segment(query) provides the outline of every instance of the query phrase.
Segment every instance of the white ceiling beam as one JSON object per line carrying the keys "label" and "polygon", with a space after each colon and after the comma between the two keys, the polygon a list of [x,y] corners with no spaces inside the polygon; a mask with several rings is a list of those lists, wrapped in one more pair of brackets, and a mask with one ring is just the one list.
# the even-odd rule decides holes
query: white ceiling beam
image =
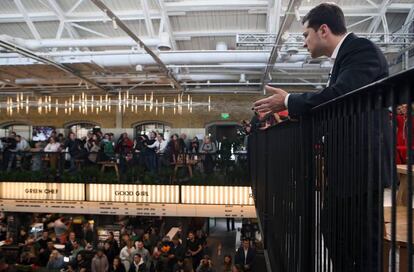
{"label": "white ceiling beam", "polygon": [[408,24],[410,22],[414,20],[414,6],[413,4],[408,14],[404,24]]}
{"label": "white ceiling beam", "polygon": [[404,28],[404,33],[408,33],[409,29],[410,31],[410,26],[413,22],[414,18],[414,5],[412,5],[412,7],[409,12],[407,16],[403,26]]}
{"label": "white ceiling beam", "polygon": [[148,35],[151,37],[154,37],[154,28],[152,22],[152,20],[150,14],[148,5],[148,1],[146,0],[141,0],[141,4],[143,9],[145,19],[145,23]]}
{"label": "white ceiling beam", "polygon": [[268,5],[268,0],[258,0],[254,1],[248,0],[224,0],[226,1],[218,0],[212,0],[208,1],[204,0],[192,1],[188,0],[186,1],[170,2],[166,2],[165,6],[168,11],[211,11],[240,10],[246,10],[258,8],[262,8],[266,9]]}
{"label": "white ceiling beam", "polygon": [[161,30],[161,26],[164,26],[162,30],[168,33],[169,35],[172,47],[173,50],[177,50],[177,46],[175,36],[173,32],[172,33],[172,29],[168,13],[166,12],[164,0],[158,0],[158,3],[160,8],[162,19],[161,18],[162,24],[162,25],[160,23],[160,30]]}
{"label": "white ceiling beam", "polygon": [[59,24],[59,25],[56,35],[56,39],[61,39],[65,25],[64,22],[61,21]]}
{"label": "white ceiling beam", "polygon": [[67,13],[68,14],[70,14],[74,12],[84,0],[78,0],[69,10]]}
{"label": "white ceiling beam", "polygon": [[80,37],[76,30],[69,24],[67,24],[65,16],[63,11],[59,5],[55,0],[48,0],[49,5],[58,18],[60,22],[64,24],[64,28],[66,29],[68,33],[71,38],[78,38]]}
{"label": "white ceiling beam", "polygon": [[15,4],[22,15],[26,23],[35,39],[40,40],[41,38],[39,33],[36,28],[27,11],[21,1],[22,0],[14,0]]}
{"label": "white ceiling beam", "polygon": [[[231,0],[229,5],[228,1],[208,1],[210,4],[208,9],[195,5],[196,2],[190,2],[196,6],[187,8],[184,6],[182,10],[175,8],[168,8],[173,4],[182,2],[166,2],[165,10],[169,16],[185,16],[188,11],[199,11],[218,10],[222,11],[231,10],[249,10],[250,13],[267,14],[268,1],[259,1],[260,5],[253,5],[251,4],[249,8],[242,3],[238,6],[239,1],[233,1]],[[85,22],[106,21],[108,20],[102,12],[74,12],[70,14],[66,14],[66,22]],[[371,6],[361,6],[343,6],[342,8],[346,17],[366,17],[378,15],[378,9]],[[122,20],[145,20],[144,11],[128,10],[119,10],[116,15]],[[46,11],[44,12],[31,12],[27,14],[33,22],[44,21],[57,21],[55,13]],[[408,13],[412,7],[412,4],[404,3],[391,3],[387,8],[387,13]],[[23,14],[19,13],[11,13],[9,14],[0,14],[0,23],[4,23],[25,22]],[[158,10],[149,9],[149,14],[152,19],[161,19],[162,15]],[[300,16],[304,16],[314,6],[302,6],[298,9]],[[286,8],[282,8],[280,16],[284,16]]]}
{"label": "white ceiling beam", "polygon": [[267,32],[275,34],[277,30],[278,30],[280,26],[281,4],[281,0],[269,0],[268,6],[267,21]]}
{"label": "white ceiling beam", "polygon": [[[197,11],[218,11],[241,10],[250,10],[252,11],[257,10],[262,13],[267,13],[268,4],[268,0],[247,1],[243,0],[228,0],[224,1],[220,0],[202,1],[188,1],[170,2],[165,3],[165,7],[169,12],[176,11],[186,12]],[[368,12],[371,13],[377,13],[378,8],[368,5],[358,5],[346,6],[344,5],[340,7],[344,10],[344,13],[355,13],[359,14]],[[391,3],[388,8],[388,12],[404,13],[409,11],[412,6],[412,3]],[[306,4],[299,7],[299,11],[306,13],[311,10],[314,6],[305,6]],[[283,11],[285,11],[287,7],[283,7]]]}
{"label": "white ceiling beam", "polygon": [[75,23],[70,23],[72,26],[85,31],[101,37],[106,38],[111,38],[108,35],[98,32],[86,27],[80,25]]}
{"label": "white ceiling beam", "polygon": [[[387,11],[387,6],[390,4],[391,0],[383,0],[378,10],[378,12],[377,16],[374,17],[367,31],[369,33],[375,33],[377,30],[381,22],[382,22],[384,27],[385,27],[385,26],[383,17],[384,18]],[[385,30],[385,28],[384,28],[384,32]]]}
{"label": "white ceiling beam", "polygon": [[349,25],[347,25],[347,29],[349,30],[351,28],[367,21],[371,20],[373,17],[371,16],[372,17],[368,17],[358,21]]}
{"label": "white ceiling beam", "polygon": [[367,4],[368,3],[375,8],[378,8],[378,5],[371,0],[366,0]]}
{"label": "white ceiling beam", "polygon": [[[108,18],[101,12],[74,12],[65,16],[67,22],[101,22],[108,21]],[[34,12],[28,13],[32,21],[35,22],[58,21],[55,12],[44,11],[46,12]],[[120,11],[119,15],[122,20],[145,20],[143,11],[137,11],[129,10],[127,11]],[[25,22],[23,15],[19,13],[15,14],[0,14],[0,23],[14,23]],[[150,14],[152,19],[161,19],[161,14],[156,10],[150,10]],[[185,12],[174,12],[172,15],[180,16],[181,15],[185,15]]]}
{"label": "white ceiling beam", "polygon": [[252,30],[233,29],[233,30],[229,29],[227,30],[217,30],[213,31],[209,30],[189,31],[185,31],[173,32],[174,37],[177,41],[182,40],[189,40],[193,37],[226,37],[224,36],[234,37],[237,35],[235,34],[244,33],[248,33],[250,34],[259,33],[261,34],[266,33],[266,29],[260,30],[256,30],[252,31]]}

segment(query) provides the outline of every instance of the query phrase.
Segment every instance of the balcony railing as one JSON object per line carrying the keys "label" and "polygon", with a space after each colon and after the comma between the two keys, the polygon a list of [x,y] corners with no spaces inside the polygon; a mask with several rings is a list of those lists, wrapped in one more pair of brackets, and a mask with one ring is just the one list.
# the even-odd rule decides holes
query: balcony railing
{"label": "balcony railing", "polygon": [[67,152],[45,152],[41,151],[35,152],[24,152],[2,151],[0,155],[0,181],[80,182],[85,183],[123,183],[146,184],[186,184],[209,185],[249,185],[247,161],[247,151],[238,151],[233,153],[217,151],[213,154],[197,153],[182,153],[176,154],[158,153],[144,154],[136,152],[105,154],[101,152],[86,152],[72,156]]}
{"label": "balcony railing", "polygon": [[[302,117],[299,121],[290,121],[279,124],[265,131],[259,131],[249,136],[249,165],[254,197],[270,265],[274,271],[413,271],[413,207],[412,164],[413,160],[412,125],[412,103],[414,95],[414,68],[367,86],[314,108],[307,118]],[[403,134],[406,140],[407,164],[395,165],[397,125],[397,105],[407,104],[406,123]]]}

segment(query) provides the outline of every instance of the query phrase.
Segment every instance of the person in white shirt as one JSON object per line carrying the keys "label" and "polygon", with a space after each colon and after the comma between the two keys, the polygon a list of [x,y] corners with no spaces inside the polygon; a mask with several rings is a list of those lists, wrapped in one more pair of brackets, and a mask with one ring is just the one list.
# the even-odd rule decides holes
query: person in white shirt
{"label": "person in white shirt", "polygon": [[147,147],[151,148],[155,148],[157,155],[158,153],[157,160],[158,170],[159,172],[161,168],[166,166],[170,164],[169,163],[168,156],[164,153],[166,153],[167,149],[168,142],[164,139],[164,137],[162,133],[158,133],[156,137],[156,141],[151,145]]}
{"label": "person in white shirt", "polygon": [[162,133],[158,133],[156,137],[156,141],[152,144],[147,146],[149,148],[153,149],[155,148],[156,153],[164,153],[167,145],[167,142],[165,141]]}
{"label": "person in white shirt", "polygon": [[58,159],[59,155],[55,153],[58,152],[61,150],[61,144],[57,142],[55,138],[54,137],[50,137],[49,140],[49,142],[44,149],[45,152],[49,152],[54,154],[48,154],[49,156],[49,160],[51,169],[56,169]]}
{"label": "person in white shirt", "polygon": [[30,148],[29,144],[26,139],[22,137],[19,135],[17,135],[16,138],[17,143],[16,147],[16,151],[28,151]]}
{"label": "person in white shirt", "polygon": [[55,141],[57,140],[53,137],[50,137],[49,140],[49,142],[44,149],[45,152],[56,152],[60,151],[61,145],[61,144]]}
{"label": "person in white shirt", "polygon": [[133,258],[136,253],[136,250],[133,246],[132,242],[130,241],[128,241],[126,246],[125,246],[122,248],[119,256],[123,265],[124,265],[126,271],[130,271],[129,270],[133,261]]}
{"label": "person in white shirt", "polygon": [[25,152],[30,150],[30,146],[26,139],[22,137],[19,135],[18,134],[15,138],[16,142],[17,142],[15,152],[17,152],[17,154],[15,154],[16,163],[16,167],[19,168],[23,163],[26,156],[30,154],[25,153]]}

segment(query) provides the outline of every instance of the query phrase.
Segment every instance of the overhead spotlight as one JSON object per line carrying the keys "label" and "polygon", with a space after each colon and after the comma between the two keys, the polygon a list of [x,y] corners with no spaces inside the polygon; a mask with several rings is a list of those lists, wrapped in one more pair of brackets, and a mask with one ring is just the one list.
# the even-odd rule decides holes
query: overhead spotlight
{"label": "overhead spotlight", "polygon": [[112,18],[112,21],[113,27],[116,31],[118,28],[117,22],[116,22],[115,18],[116,17]]}
{"label": "overhead spotlight", "polygon": [[142,65],[138,65],[140,64],[136,65],[135,70],[138,72],[142,72],[143,70],[143,69]]}
{"label": "overhead spotlight", "polygon": [[293,55],[298,53],[299,51],[299,49],[295,46],[291,46],[287,48],[287,52],[289,55]]}
{"label": "overhead spotlight", "polygon": [[245,83],[246,81],[246,77],[244,73],[240,74],[239,84],[240,83]]}
{"label": "overhead spotlight", "polygon": [[289,38],[288,39],[286,43],[289,44],[286,50],[287,53],[291,55],[296,54],[300,51],[299,50],[297,46],[294,44],[297,43],[296,39],[292,37],[291,37]]}
{"label": "overhead spotlight", "polygon": [[160,51],[167,51],[171,50],[170,36],[169,35],[167,32],[162,32],[159,34],[160,42],[157,46],[157,49]]}

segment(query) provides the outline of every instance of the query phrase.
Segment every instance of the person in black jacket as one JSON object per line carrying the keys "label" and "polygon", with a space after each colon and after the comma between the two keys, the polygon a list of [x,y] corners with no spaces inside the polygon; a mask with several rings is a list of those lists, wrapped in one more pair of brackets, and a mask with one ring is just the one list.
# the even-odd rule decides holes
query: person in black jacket
{"label": "person in black jacket", "polygon": [[111,272],[126,272],[125,268],[121,261],[119,257],[115,257],[113,260],[112,264],[110,265],[109,270]]}
{"label": "person in black jacket", "polygon": [[81,140],[77,139],[75,134],[71,131],[68,136],[68,140],[64,143],[64,148],[68,148],[68,152],[70,156],[70,171],[72,171],[72,172],[76,170],[76,166],[75,161],[77,159],[82,159],[82,158],[85,153]]}
{"label": "person in black jacket", "polygon": [[168,255],[169,263],[170,268],[173,268],[177,261],[181,259],[181,260],[184,259],[185,255],[185,249],[183,245],[181,244],[180,240],[176,237],[174,237],[172,241],[173,244],[171,248],[170,254]]}
{"label": "person in black jacket", "polygon": [[250,240],[248,239],[244,239],[242,245],[237,251],[235,257],[235,264],[241,265],[244,269],[244,271],[255,271],[254,268],[255,261],[256,257],[256,252],[250,245]]}
{"label": "person in black jacket", "polygon": [[129,272],[145,272],[147,271],[146,266],[143,260],[142,259],[141,255],[137,253],[137,254],[134,255],[133,260],[129,269]]}
{"label": "person in black jacket", "polygon": [[[383,222],[379,211],[382,207],[381,198],[381,186],[391,183],[390,174],[396,169],[391,169],[391,142],[392,137],[386,109],[373,113],[373,126],[366,128],[372,132],[369,140],[368,132],[363,135],[364,142],[370,140],[372,144],[372,163],[371,172],[374,182],[372,189],[362,185],[362,191],[355,190],[356,186],[342,184],[343,189],[334,190],[336,181],[331,178],[330,187],[323,199],[324,203],[321,215],[321,229],[326,247],[332,260],[334,271],[377,271],[379,267],[369,267],[370,261],[373,265],[380,263],[382,234],[381,227]],[[347,32],[343,12],[337,5],[329,3],[323,3],[314,8],[303,18],[305,45],[313,58],[324,56],[330,57],[334,62],[326,88],[315,93],[289,94],[281,89],[265,86],[266,90],[274,95],[254,102],[254,110],[260,112],[277,112],[288,109],[289,115],[302,116],[309,114],[312,108],[388,76],[388,67],[386,59],[378,47],[370,41]],[[332,140],[329,135],[324,135],[320,143],[330,143]],[[352,215],[349,220],[338,219],[338,215]],[[325,165],[326,180],[329,180],[329,165]],[[361,153],[368,154],[369,150],[361,145]],[[351,200],[356,201],[357,205],[350,205]],[[371,206],[368,200],[369,194],[371,199]],[[361,214],[359,219],[355,218],[357,214]],[[384,184],[377,184],[380,180]],[[359,242],[361,246],[354,246]],[[323,159],[328,162],[329,158]]]}
{"label": "person in black jacket", "polygon": [[3,170],[9,170],[13,167],[14,159],[13,152],[15,151],[17,144],[16,137],[16,133],[12,131],[9,133],[9,137],[5,138],[2,139],[4,147],[3,154]]}
{"label": "person in black jacket", "polygon": [[[109,233],[108,237],[105,241],[105,248],[107,247],[106,244],[108,244],[109,248],[108,247],[108,252],[110,251],[110,253],[109,253],[111,256],[115,256],[119,255],[120,251],[118,243],[116,240],[112,231],[109,231]],[[112,264],[112,262],[109,263]],[[109,256],[108,259],[109,261]],[[113,261],[113,258],[112,259]]]}

